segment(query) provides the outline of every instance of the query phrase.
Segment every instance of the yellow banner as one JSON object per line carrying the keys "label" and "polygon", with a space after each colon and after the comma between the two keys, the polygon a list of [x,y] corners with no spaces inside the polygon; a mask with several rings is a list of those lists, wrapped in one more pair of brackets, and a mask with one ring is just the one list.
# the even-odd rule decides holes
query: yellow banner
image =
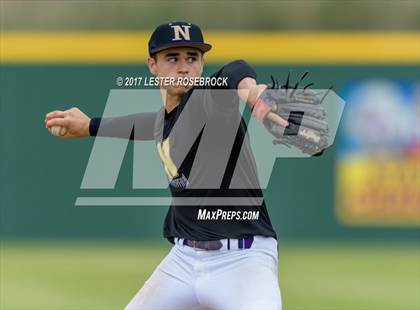
{"label": "yellow banner", "polygon": [[336,212],[338,217],[343,223],[353,226],[420,226],[420,163],[418,158],[413,157],[405,159],[374,159],[364,158],[348,159],[340,161],[337,168],[337,191]]}
{"label": "yellow banner", "polygon": [[[237,59],[244,59],[254,64],[334,64],[338,63],[353,64],[418,64],[420,60],[420,32],[278,32],[210,32],[205,32],[206,41],[213,45],[213,49],[204,57],[207,63],[223,63]],[[150,32],[0,32],[0,63],[78,63],[82,64],[109,63],[119,64],[136,63],[145,64],[148,56],[147,45]]]}

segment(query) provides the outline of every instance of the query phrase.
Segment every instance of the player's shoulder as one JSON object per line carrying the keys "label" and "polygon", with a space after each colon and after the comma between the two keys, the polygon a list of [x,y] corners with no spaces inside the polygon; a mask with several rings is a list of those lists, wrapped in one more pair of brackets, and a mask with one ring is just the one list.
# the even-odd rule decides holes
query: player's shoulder
{"label": "player's shoulder", "polygon": [[221,69],[222,70],[230,70],[234,69],[247,68],[252,67],[246,61],[242,59],[237,59],[239,60],[234,60],[224,65]]}
{"label": "player's shoulder", "polygon": [[256,72],[249,63],[242,59],[238,59],[230,62],[226,64],[220,69],[211,76],[214,77],[223,77],[227,79],[228,88],[233,89],[237,88],[238,83],[245,77],[249,77],[256,78]]}

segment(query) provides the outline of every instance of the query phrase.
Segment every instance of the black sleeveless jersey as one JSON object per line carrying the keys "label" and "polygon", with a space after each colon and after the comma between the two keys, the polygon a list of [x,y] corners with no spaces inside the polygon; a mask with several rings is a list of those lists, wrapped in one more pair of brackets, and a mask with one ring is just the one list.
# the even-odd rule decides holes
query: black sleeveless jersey
{"label": "black sleeveless jersey", "polygon": [[163,233],[168,240],[173,243],[175,237],[196,240],[215,240],[227,238],[244,238],[255,235],[269,236],[276,238],[276,234],[272,227],[259,184],[255,161],[251,148],[246,124],[239,110],[239,98],[236,90],[239,82],[246,77],[257,78],[254,71],[245,61],[235,61],[226,65],[213,75],[214,78],[224,78],[228,85],[193,87],[183,96],[178,106],[168,113],[163,108],[156,113],[141,113],[136,116],[107,119],[92,119],[90,129],[91,135],[101,135],[97,132],[100,123],[103,136],[118,136],[117,131],[124,119],[130,123],[135,118],[135,132],[142,132],[141,137],[134,137],[132,130],[130,139],[155,140],[168,180],[173,199],[165,219]]}

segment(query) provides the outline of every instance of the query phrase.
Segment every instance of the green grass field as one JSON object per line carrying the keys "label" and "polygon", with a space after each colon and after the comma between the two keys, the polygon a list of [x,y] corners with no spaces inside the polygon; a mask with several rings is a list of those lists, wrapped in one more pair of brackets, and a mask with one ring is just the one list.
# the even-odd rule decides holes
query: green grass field
{"label": "green grass field", "polygon": [[[8,242],[1,243],[0,282],[0,309],[37,309],[41,310],[84,309],[122,309],[137,291],[169,249],[169,244],[163,243],[154,246],[138,242],[42,242]],[[288,310],[350,310],[357,309],[398,310],[419,309],[420,280],[419,265],[419,248],[413,244],[400,245],[343,243],[339,244],[325,243],[286,243],[281,246],[279,274],[283,298],[283,309]]]}

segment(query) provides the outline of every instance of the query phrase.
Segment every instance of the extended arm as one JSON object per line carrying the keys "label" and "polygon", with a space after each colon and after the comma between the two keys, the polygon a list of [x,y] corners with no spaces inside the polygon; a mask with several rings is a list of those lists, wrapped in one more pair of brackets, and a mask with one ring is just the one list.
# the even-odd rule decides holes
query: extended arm
{"label": "extended arm", "polygon": [[154,123],[156,116],[156,112],[140,113],[120,117],[100,118],[93,118],[91,119],[84,113],[77,108],[72,108],[65,111],[54,111],[47,114],[45,118],[46,127],[50,128],[54,126],[61,126],[67,128],[67,133],[63,136],[59,137],[64,139],[75,138],[80,138],[90,136],[115,137],[128,139],[145,140],[153,140]]}

